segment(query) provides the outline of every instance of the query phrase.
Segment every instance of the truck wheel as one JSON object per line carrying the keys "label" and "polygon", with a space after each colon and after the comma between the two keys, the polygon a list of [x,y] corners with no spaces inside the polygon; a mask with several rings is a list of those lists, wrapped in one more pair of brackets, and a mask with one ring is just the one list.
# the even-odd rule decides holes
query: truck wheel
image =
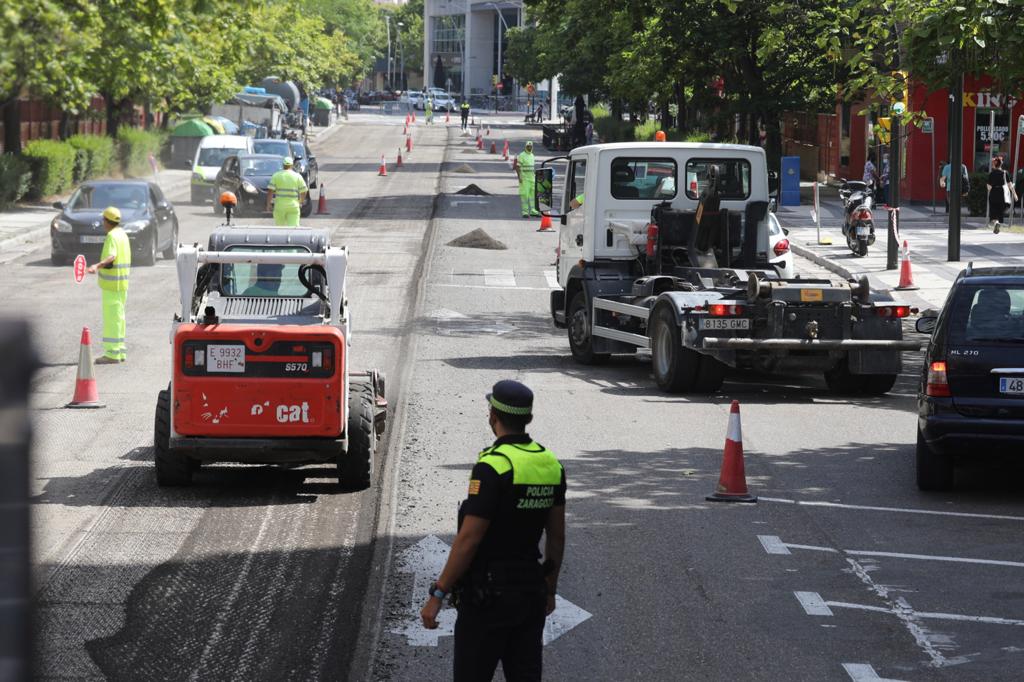
{"label": "truck wheel", "polygon": [[353,384],[350,390],[348,423],[347,428],[347,448],[339,453],[338,469],[340,483],[346,490],[363,490],[370,487],[371,483],[377,439],[374,426],[374,399],[371,386]]}
{"label": "truck wheel", "polygon": [[701,362],[701,356],[695,352],[682,346],[679,327],[672,312],[666,307],[659,307],[655,313],[652,327],[650,331],[653,373],[657,384],[663,390],[674,393],[693,391]]}
{"label": "truck wheel", "polygon": [[170,448],[169,444],[170,426],[170,396],[168,390],[161,390],[158,395],[155,418],[154,439],[155,464],[157,483],[161,486],[185,486],[191,484],[194,467],[186,456]]}
{"label": "truck wheel", "polygon": [[599,364],[608,360],[610,353],[594,353],[592,345],[591,320],[584,291],[579,291],[574,296],[570,304],[567,320],[567,328],[570,347],[573,357],[579,364],[590,365]]}
{"label": "truck wheel", "polygon": [[951,458],[935,452],[927,443],[918,429],[916,448],[916,480],[918,488],[923,491],[944,491],[952,489],[954,482],[954,466]]}
{"label": "truck wheel", "polygon": [[867,375],[862,377],[862,392],[867,395],[878,396],[884,395],[892,390],[898,378],[896,374],[885,374],[881,375]]}
{"label": "truck wheel", "polygon": [[699,361],[699,366],[697,370],[694,385],[694,391],[700,393],[712,393],[718,390],[721,386],[724,380],[725,372],[725,365],[714,358],[706,355],[701,355]]}
{"label": "truck wheel", "polygon": [[864,389],[864,376],[851,374],[845,357],[833,368],[824,373],[824,378],[829,389],[836,393],[847,395],[861,393]]}

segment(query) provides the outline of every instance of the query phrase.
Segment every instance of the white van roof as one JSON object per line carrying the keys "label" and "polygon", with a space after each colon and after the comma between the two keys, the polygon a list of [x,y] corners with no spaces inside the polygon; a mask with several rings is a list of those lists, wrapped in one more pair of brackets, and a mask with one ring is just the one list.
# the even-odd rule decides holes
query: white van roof
{"label": "white van roof", "polygon": [[248,148],[248,137],[243,135],[206,135],[200,141],[199,148]]}

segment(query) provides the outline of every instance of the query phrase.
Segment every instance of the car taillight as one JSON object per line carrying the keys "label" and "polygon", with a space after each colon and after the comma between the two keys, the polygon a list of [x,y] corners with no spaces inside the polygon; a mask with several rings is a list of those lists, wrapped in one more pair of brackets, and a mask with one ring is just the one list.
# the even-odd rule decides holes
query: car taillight
{"label": "car taillight", "polygon": [[745,310],[744,306],[740,305],[722,304],[709,304],[708,309],[711,316],[723,316],[740,315],[744,314]]}
{"label": "car taillight", "polygon": [[866,209],[861,209],[854,212],[852,216],[854,220],[861,221],[868,221],[872,220],[872,216],[870,211]]}
{"label": "car taillight", "polygon": [[781,256],[789,252],[790,248],[790,244],[788,239],[781,239],[774,245],[773,250],[776,256]]}
{"label": "car taillight", "polygon": [[926,385],[926,395],[934,397],[950,397],[951,395],[947,377],[947,363],[943,361],[935,361],[930,364],[928,369]]}
{"label": "car taillight", "polygon": [[908,306],[879,306],[875,309],[878,316],[886,318],[904,318],[910,316],[911,308]]}

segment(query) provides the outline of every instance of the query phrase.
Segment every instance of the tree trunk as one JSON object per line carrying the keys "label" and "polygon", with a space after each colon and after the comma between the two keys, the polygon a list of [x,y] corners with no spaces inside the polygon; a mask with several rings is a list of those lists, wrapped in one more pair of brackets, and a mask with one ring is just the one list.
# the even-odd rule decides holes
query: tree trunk
{"label": "tree trunk", "polygon": [[120,121],[119,115],[120,113],[120,107],[112,100],[112,95],[104,93],[102,96],[105,104],[107,125],[106,128],[108,137],[116,138],[117,131]]}
{"label": "tree trunk", "polygon": [[766,152],[768,167],[770,169],[776,169],[780,167],[782,151],[782,133],[779,123],[779,118],[777,112],[769,111],[765,113],[764,122],[767,134],[766,145]]}
{"label": "tree trunk", "polygon": [[673,85],[674,93],[677,109],[676,127],[680,133],[685,134],[688,127],[687,104],[684,85],[681,80],[676,79]]}
{"label": "tree trunk", "polygon": [[6,102],[0,105],[0,112],[2,112],[2,118],[4,125],[4,134],[3,147],[5,152],[10,153],[20,153],[21,149],[20,134],[20,111],[18,99],[13,97]]}
{"label": "tree trunk", "polygon": [[672,116],[669,107],[670,102],[669,98],[664,96],[660,98],[660,129],[666,131],[672,128],[673,126]]}

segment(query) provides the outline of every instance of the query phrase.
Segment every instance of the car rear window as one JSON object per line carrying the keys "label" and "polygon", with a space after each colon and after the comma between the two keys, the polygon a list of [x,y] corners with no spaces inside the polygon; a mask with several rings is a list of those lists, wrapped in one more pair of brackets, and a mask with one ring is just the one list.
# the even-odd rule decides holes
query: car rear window
{"label": "car rear window", "polygon": [[708,181],[709,169],[713,166],[717,167],[720,198],[724,200],[740,200],[747,199],[751,192],[751,166],[748,160],[742,159],[692,159],[687,161],[685,169],[686,177],[686,185],[685,189],[687,197],[696,200],[707,185]]}
{"label": "car rear window", "polygon": [[263,141],[254,141],[254,152],[261,154],[276,154],[283,157],[292,155],[288,141],[281,140]]}
{"label": "car rear window", "polygon": [[960,287],[952,302],[949,335],[950,344],[958,344],[984,342],[1024,343],[1024,286],[1000,286],[994,285],[972,286],[965,285]]}
{"label": "car rear window", "polygon": [[638,199],[642,200],[661,199],[673,199],[676,194],[676,182],[677,166],[674,160],[667,158],[652,158],[618,157],[611,162],[611,194],[616,199]]}
{"label": "car rear window", "polygon": [[75,211],[102,208],[109,206],[114,206],[120,209],[136,209],[146,207],[148,203],[148,188],[140,185],[112,184],[104,185],[83,186],[76,190],[68,203],[68,210]]}
{"label": "car rear window", "polygon": [[[221,293],[226,296],[267,297],[304,297],[308,295],[306,287],[299,281],[298,275],[299,265],[284,265],[239,263],[221,265]],[[228,247],[227,251],[249,251],[291,253],[310,253],[307,249],[299,247],[254,247],[250,245]]]}

